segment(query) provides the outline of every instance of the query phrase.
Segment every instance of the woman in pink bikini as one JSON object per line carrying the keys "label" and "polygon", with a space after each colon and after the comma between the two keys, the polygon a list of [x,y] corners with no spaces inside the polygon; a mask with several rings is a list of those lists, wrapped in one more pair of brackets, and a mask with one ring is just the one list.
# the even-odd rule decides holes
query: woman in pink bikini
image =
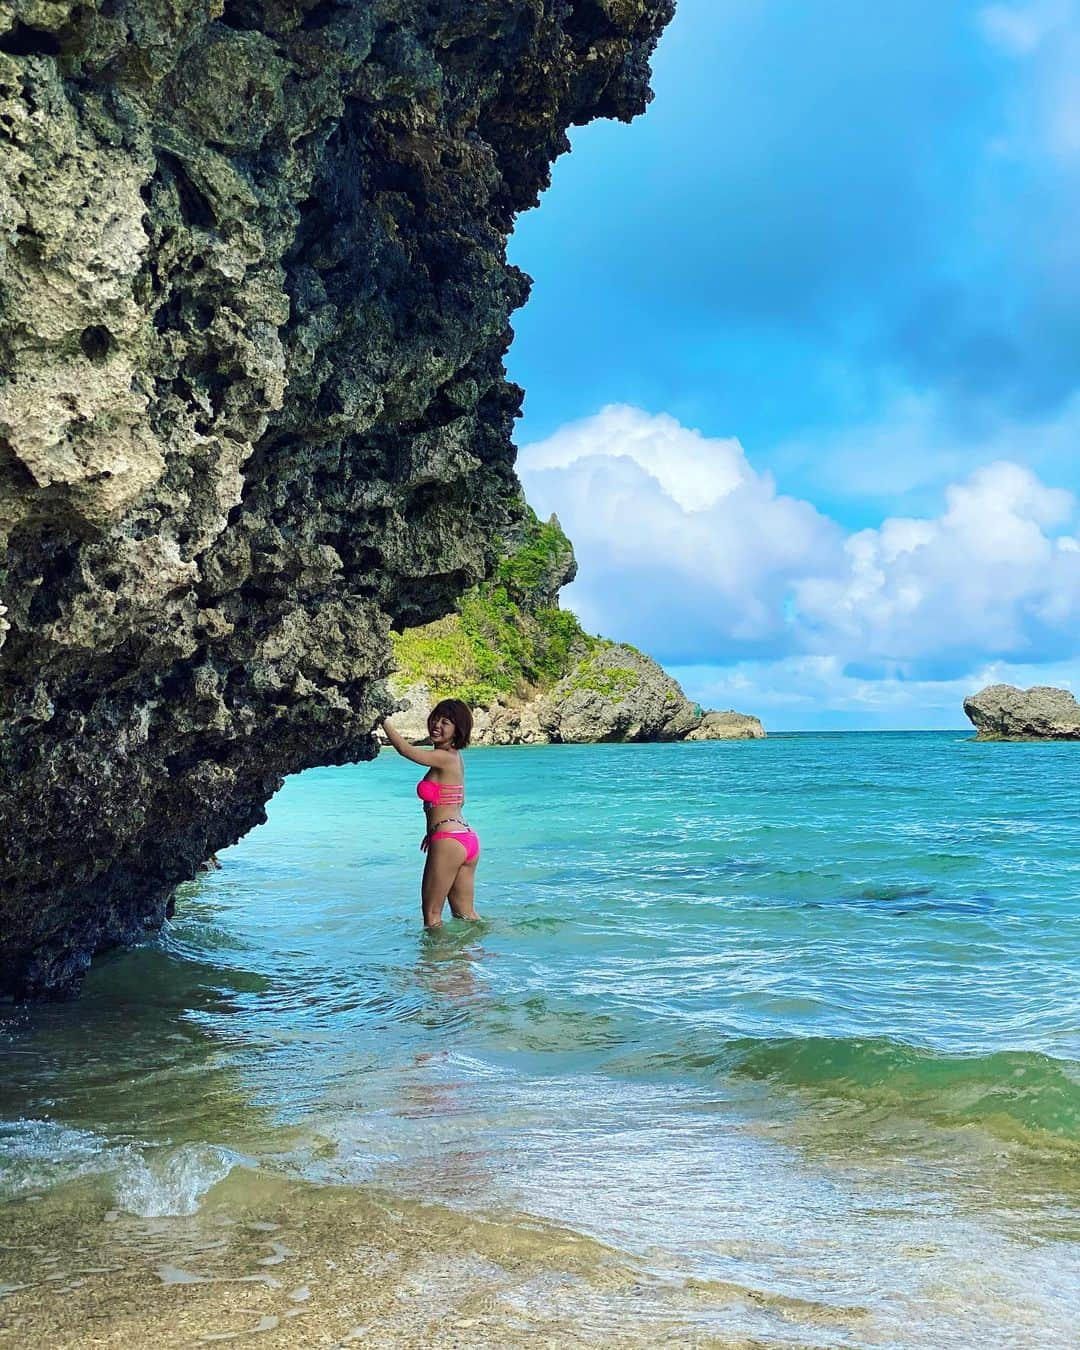
{"label": "woman in pink bikini", "polygon": [[468,706],[456,698],[440,701],[428,716],[427,727],[434,749],[412,746],[385,719],[381,726],[391,746],[404,757],[429,769],[416,788],[424,807],[428,829],[420,846],[427,855],[421,890],[423,922],[427,928],[441,927],[444,902],[448,901],[454,917],[469,920],[480,919],[474,908],[475,874],[480,852],[479,840],[458,813],[464,805],[464,769],[460,751],[468,746],[474,721]]}

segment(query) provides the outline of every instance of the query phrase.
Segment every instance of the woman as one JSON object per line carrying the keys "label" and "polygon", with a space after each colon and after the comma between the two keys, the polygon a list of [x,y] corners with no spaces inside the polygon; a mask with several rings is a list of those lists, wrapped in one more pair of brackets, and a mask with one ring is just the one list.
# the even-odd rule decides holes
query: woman
{"label": "woman", "polygon": [[387,719],[381,726],[391,746],[404,757],[429,769],[417,785],[417,793],[423,803],[428,827],[420,846],[427,855],[422,882],[422,911],[425,927],[434,928],[442,925],[443,905],[448,899],[453,917],[478,921],[474,905],[475,874],[480,852],[479,840],[458,813],[464,806],[464,769],[460,751],[468,746],[474,721],[468,706],[458,699],[441,700],[428,716],[427,729],[434,748],[429,750],[414,746],[403,739]]}

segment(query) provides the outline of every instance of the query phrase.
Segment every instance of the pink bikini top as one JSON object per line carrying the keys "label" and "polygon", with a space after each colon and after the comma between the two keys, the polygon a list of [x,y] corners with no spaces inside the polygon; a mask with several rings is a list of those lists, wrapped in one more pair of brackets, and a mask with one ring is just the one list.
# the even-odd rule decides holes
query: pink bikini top
{"label": "pink bikini top", "polygon": [[423,777],[418,783],[416,790],[421,801],[428,805],[461,807],[464,802],[464,784],[441,784]]}

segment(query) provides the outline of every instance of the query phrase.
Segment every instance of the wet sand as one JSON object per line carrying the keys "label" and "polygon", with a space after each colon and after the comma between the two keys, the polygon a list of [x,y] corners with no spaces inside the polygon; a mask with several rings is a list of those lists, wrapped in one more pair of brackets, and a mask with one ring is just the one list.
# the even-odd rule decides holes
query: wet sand
{"label": "wet sand", "polygon": [[[520,1216],[480,1219],[437,1205],[424,1205],[349,1188],[322,1187],[241,1170],[212,1190],[200,1212],[190,1217],[138,1218],[109,1209],[98,1187],[81,1183],[6,1207],[0,1250],[0,1345],[59,1348],[185,1347],[259,1338],[259,1343],[279,1347],[363,1345],[367,1347],[670,1346],[743,1350],[766,1342],[726,1336],[711,1324],[720,1308],[759,1301],[752,1291],[694,1281],[665,1283],[630,1258],[586,1237]],[[785,1342],[769,1336],[771,1350]]]}

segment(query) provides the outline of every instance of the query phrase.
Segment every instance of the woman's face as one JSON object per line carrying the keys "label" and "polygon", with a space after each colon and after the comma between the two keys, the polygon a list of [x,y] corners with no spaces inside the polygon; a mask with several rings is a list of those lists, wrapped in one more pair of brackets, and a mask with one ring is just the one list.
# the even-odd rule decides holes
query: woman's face
{"label": "woman's face", "polygon": [[452,720],[445,715],[441,714],[437,716],[433,715],[429,718],[428,725],[429,734],[432,740],[436,744],[444,743],[452,741],[455,735],[456,729]]}

